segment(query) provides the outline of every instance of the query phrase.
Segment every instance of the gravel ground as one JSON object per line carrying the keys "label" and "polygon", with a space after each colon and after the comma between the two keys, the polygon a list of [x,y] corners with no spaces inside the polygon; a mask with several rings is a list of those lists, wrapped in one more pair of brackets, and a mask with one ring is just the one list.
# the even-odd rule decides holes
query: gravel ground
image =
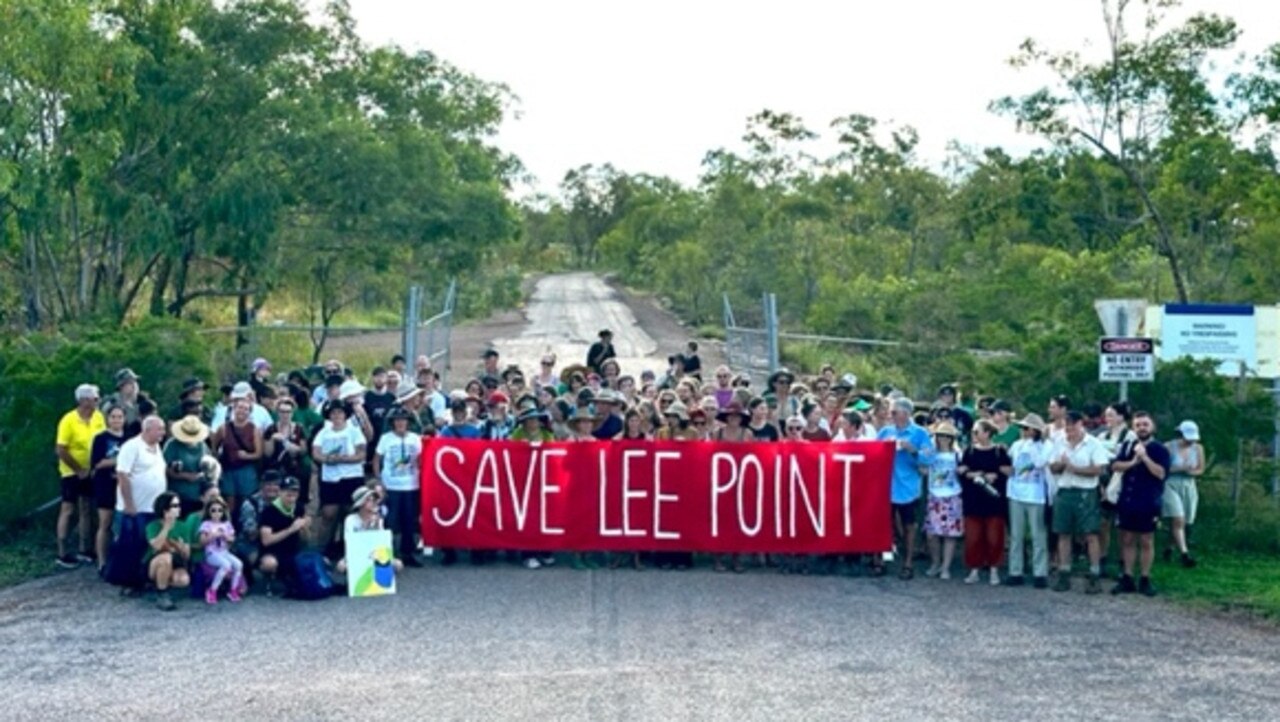
{"label": "gravel ground", "polygon": [[1280,719],[1280,636],[1276,630],[1182,610],[1157,600],[1083,596],[1028,589],[968,587],[957,581],[783,576],[759,569],[737,576],[709,572],[527,570],[502,566],[416,569],[402,578],[398,597],[304,602],[251,597],[238,606],[181,599],[178,612],[162,613],[143,600],[121,598],[87,571],[72,572],[0,592],[0,672],[7,698],[2,719],[254,719],[446,718],[451,719],[1110,719]]}

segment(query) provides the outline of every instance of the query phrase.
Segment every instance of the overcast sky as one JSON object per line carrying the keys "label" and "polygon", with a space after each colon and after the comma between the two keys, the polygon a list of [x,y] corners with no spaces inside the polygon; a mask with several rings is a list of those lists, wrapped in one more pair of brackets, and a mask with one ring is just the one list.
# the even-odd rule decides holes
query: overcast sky
{"label": "overcast sky", "polygon": [[[466,2],[424,2],[420,0],[350,0],[362,36],[374,44],[393,42],[411,50],[426,49],[484,79],[506,83],[520,98],[516,115],[505,120],[498,145],[518,155],[537,179],[537,190],[553,191],[566,171],[583,164],[610,162],[624,171],[668,175],[684,182],[696,181],[705,152],[718,147],[737,148],[748,117],[765,108],[794,113],[827,137],[831,119],[856,112],[917,127],[922,160],[940,166],[950,140],[974,147],[999,145],[1014,152],[1026,152],[1036,141],[1016,133],[1011,122],[985,110],[992,99],[1042,86],[1045,76],[1010,68],[1005,62],[1028,36],[1051,48],[1097,49],[1105,44],[1100,3],[1092,0],[953,0],[734,2],[651,0],[643,3],[618,0],[473,0]],[[1183,11],[1210,10],[1236,18],[1244,32],[1239,48],[1251,54],[1280,39],[1280,3],[1269,0],[1188,0]]]}

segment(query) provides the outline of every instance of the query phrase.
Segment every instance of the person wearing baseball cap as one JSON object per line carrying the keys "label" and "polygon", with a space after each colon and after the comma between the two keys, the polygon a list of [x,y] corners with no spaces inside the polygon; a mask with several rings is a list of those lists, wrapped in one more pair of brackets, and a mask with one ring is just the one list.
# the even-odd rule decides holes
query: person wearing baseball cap
{"label": "person wearing baseball cap", "polygon": [[1194,524],[1198,506],[1197,480],[1204,473],[1205,457],[1199,427],[1195,421],[1185,420],[1176,427],[1177,437],[1166,445],[1170,456],[1169,474],[1165,482],[1161,505],[1162,516],[1170,520],[1170,547],[1165,550],[1165,559],[1171,559],[1174,546],[1180,555],[1181,564],[1188,568],[1196,567],[1197,561],[1190,555],[1187,540],[1187,529]]}
{"label": "person wearing baseball cap", "polygon": [[488,440],[499,441],[508,439],[515,427],[515,419],[509,412],[510,400],[507,394],[499,390],[494,390],[488,396],[486,404],[487,408],[487,414],[480,426],[480,438]]}
{"label": "person wearing baseball cap", "polygon": [[298,502],[300,483],[295,477],[285,477],[279,481],[279,495],[273,502],[264,504],[259,520],[259,540],[260,544],[258,568],[268,576],[267,595],[272,595],[272,583],[277,579],[290,583],[295,577],[295,561],[303,546],[303,536],[312,522]]}

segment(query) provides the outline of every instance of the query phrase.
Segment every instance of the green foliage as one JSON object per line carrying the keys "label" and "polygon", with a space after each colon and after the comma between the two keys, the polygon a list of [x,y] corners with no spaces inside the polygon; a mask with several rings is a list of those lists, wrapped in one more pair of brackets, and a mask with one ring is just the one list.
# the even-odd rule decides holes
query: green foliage
{"label": "green foliage", "polygon": [[32,334],[8,341],[0,349],[0,444],[4,449],[5,466],[0,467],[0,523],[8,522],[57,494],[57,473],[53,442],[59,418],[74,407],[74,390],[81,382],[99,384],[104,395],[112,392],[111,380],[119,367],[130,366],[142,379],[142,387],[156,400],[162,414],[167,413],[178,397],[183,380],[193,375],[213,381],[213,359],[207,344],[191,324],[157,319],[122,328],[84,327],[68,328],[58,334]]}

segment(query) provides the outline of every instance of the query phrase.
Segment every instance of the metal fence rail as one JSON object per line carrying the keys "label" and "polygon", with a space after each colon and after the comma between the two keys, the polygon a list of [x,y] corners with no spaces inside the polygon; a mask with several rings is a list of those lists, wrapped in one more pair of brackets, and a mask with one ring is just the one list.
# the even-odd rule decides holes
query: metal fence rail
{"label": "metal fence rail", "polygon": [[410,287],[403,332],[403,355],[412,363],[419,355],[425,355],[444,382],[451,367],[451,339],[457,296],[457,282],[452,280],[446,292],[442,310],[424,321],[420,321],[425,300],[421,286]]}
{"label": "metal fence rail", "polygon": [[[758,384],[777,367],[776,352],[776,343],[771,343],[771,338],[776,339],[776,325],[772,334],[766,329],[738,327],[727,293],[723,298],[723,309],[725,333],[725,351],[728,363],[735,372],[744,373],[750,378],[753,384]],[[766,301],[766,326],[771,316],[767,311],[768,305]]]}

